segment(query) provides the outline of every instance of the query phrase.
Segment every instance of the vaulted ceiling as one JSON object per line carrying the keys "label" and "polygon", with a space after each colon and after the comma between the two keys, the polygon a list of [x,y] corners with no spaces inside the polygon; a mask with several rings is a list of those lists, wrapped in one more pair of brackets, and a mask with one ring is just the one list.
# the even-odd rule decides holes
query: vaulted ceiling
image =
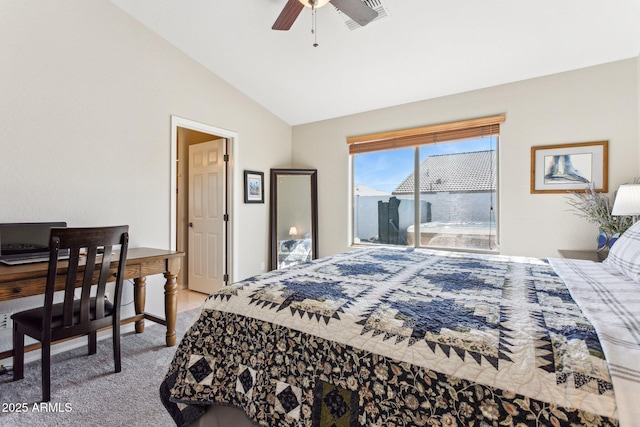
{"label": "vaulted ceiling", "polygon": [[[311,34],[311,9],[305,8],[289,31],[273,31],[271,27],[288,0],[110,0],[116,5],[198,62],[291,125],[295,125],[492,86],[638,56],[640,52],[640,0],[373,0],[383,5],[388,16],[350,31],[343,16],[330,4],[317,10],[315,36]],[[316,38],[319,46],[312,46]]]}

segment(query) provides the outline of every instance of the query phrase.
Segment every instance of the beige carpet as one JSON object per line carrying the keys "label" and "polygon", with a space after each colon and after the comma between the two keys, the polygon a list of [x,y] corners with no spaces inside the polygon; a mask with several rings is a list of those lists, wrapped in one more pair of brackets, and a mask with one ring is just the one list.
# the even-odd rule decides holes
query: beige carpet
{"label": "beige carpet", "polygon": [[[25,379],[13,383],[11,375],[0,375],[0,426],[27,426],[31,427],[74,426],[170,426],[175,425],[160,401],[159,388],[176,348],[164,346],[166,328],[148,321],[144,334],[127,333],[121,336],[122,372],[114,374],[111,338],[99,341],[97,354],[92,356],[86,355],[86,348],[80,348],[53,356],[51,373],[52,389],[52,399],[49,405],[41,407],[41,373],[39,361],[27,364],[25,368]],[[178,314],[177,325],[178,343],[200,310],[192,310]]]}

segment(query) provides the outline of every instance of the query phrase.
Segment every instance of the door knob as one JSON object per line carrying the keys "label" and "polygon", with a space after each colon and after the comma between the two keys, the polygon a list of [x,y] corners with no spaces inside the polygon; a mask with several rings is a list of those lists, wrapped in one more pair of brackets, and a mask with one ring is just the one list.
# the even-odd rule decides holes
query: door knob
{"label": "door knob", "polygon": [[191,222],[189,222],[188,225],[189,227],[193,227],[193,223]]}

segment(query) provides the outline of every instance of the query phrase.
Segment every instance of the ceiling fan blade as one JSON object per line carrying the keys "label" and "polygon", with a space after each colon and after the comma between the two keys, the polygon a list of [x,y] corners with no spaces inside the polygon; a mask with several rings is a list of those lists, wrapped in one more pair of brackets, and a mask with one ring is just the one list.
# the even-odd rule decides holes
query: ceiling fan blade
{"label": "ceiling fan blade", "polygon": [[378,13],[360,0],[330,0],[331,3],[342,12],[344,13],[361,26],[365,26],[366,25],[377,17]]}
{"label": "ceiling fan blade", "polygon": [[284,31],[289,30],[304,7],[302,3],[297,0],[288,0],[288,1],[284,8],[280,14],[272,27],[273,30],[282,30]]}

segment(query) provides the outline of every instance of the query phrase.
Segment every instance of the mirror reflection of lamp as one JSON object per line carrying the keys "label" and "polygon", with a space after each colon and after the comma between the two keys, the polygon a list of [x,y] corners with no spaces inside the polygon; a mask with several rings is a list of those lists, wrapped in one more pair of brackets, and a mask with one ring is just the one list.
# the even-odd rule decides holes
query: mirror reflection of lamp
{"label": "mirror reflection of lamp", "polygon": [[291,226],[289,230],[289,234],[294,240],[298,233],[297,228],[295,226]]}

